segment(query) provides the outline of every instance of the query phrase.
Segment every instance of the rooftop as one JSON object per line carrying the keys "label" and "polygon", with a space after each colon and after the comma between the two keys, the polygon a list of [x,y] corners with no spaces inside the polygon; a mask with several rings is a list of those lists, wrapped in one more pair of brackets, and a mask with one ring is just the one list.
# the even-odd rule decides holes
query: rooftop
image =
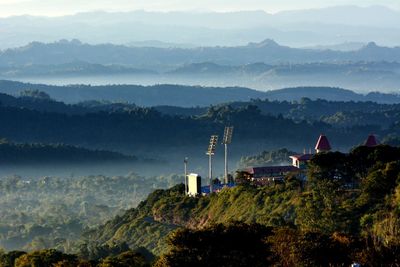
{"label": "rooftop", "polygon": [[371,136],[370,134],[364,144],[365,146],[369,147],[373,147],[378,145],[378,142],[375,135],[371,134]]}
{"label": "rooftop", "polygon": [[316,150],[328,151],[331,150],[331,147],[327,137],[325,135],[321,134],[319,138],[315,147]]}
{"label": "rooftop", "polygon": [[313,154],[302,154],[300,155],[296,155],[290,156],[290,158],[295,159],[301,161],[308,161],[315,155]]}

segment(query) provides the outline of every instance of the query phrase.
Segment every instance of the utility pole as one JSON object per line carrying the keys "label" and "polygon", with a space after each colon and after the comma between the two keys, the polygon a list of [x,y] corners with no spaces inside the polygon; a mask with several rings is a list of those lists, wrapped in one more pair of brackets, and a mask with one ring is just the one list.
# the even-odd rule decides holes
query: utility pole
{"label": "utility pole", "polygon": [[212,157],[215,153],[216,146],[218,139],[218,135],[212,135],[210,138],[209,146],[207,151],[206,154],[207,155],[209,156],[209,177],[210,193],[214,192],[213,191],[212,173]]}
{"label": "utility pole", "polygon": [[186,195],[188,191],[187,178],[187,171],[188,157],[185,157],[184,160],[184,179],[185,191],[185,195]]}
{"label": "utility pole", "polygon": [[230,144],[232,139],[233,130],[233,126],[227,127],[225,127],[224,134],[223,142],[225,150],[224,169],[224,180],[226,186],[229,182],[228,175],[228,144]]}

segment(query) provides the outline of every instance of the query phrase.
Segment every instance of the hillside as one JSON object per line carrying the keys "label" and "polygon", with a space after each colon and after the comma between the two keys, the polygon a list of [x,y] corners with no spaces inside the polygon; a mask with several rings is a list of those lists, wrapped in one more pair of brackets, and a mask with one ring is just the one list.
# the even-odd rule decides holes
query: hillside
{"label": "hillside", "polygon": [[[265,92],[266,99],[264,100],[258,98],[247,101],[233,101],[217,104],[222,107],[228,105],[234,108],[244,108],[249,105],[256,106],[265,115],[282,115],[287,118],[297,121],[304,119],[310,121],[323,121],[333,125],[380,125],[387,127],[397,121],[396,113],[400,108],[397,95],[383,94],[375,92],[364,95],[358,94],[348,90],[337,88],[297,87]],[[134,103],[93,100],[84,101],[74,104],[68,104],[52,99],[47,93],[36,90],[23,90],[16,96],[0,93],[0,102],[3,107],[14,107],[44,112],[59,113],[73,115],[82,115],[100,112],[125,113],[139,109]],[[167,105],[169,106],[158,105],[153,108],[163,114],[182,117],[196,117],[207,113],[209,107],[205,106],[186,107]],[[147,98],[157,98],[149,93]],[[339,122],[338,117],[346,119]],[[394,104],[382,104],[390,101]],[[372,100],[379,99],[379,102]]]}
{"label": "hillside", "polygon": [[[194,198],[183,196],[183,184],[167,190],[158,190],[153,193],[135,209],[131,209],[121,216],[113,219],[97,229],[86,234],[84,242],[100,245],[126,242],[132,247],[145,246],[158,254],[166,252],[165,241],[166,235],[176,228],[184,227],[194,229],[201,229],[217,223],[225,224],[231,221],[238,221],[250,224],[255,223],[276,228],[285,227],[307,233],[331,235],[341,235],[348,239],[348,255],[359,261],[382,261],[385,256],[387,262],[396,262],[396,251],[400,243],[400,231],[385,232],[399,226],[398,213],[400,183],[398,179],[400,172],[400,149],[386,146],[379,146],[374,148],[359,147],[346,154],[337,152],[317,155],[311,161],[308,168],[308,180],[305,185],[294,176],[287,177],[286,183],[268,187],[238,186],[232,189],[224,189],[220,193],[202,197]],[[369,238],[374,239],[373,243],[364,242]],[[196,244],[188,245],[195,248]]]}
{"label": "hillside", "polygon": [[[371,131],[383,139],[388,136],[397,137],[400,132],[398,127],[400,104],[382,104],[371,102],[365,102],[314,100],[303,98],[298,101],[276,101],[256,99],[249,101],[240,101],[203,108],[199,107],[189,108],[162,106],[151,108],[138,107],[134,104],[105,102],[101,101],[88,101],[77,104],[68,104],[52,100],[48,94],[38,91],[24,91],[19,98],[0,93],[0,117],[2,121],[0,128],[0,136],[17,143],[60,143],[95,149],[102,149],[138,155],[144,153],[144,157],[159,158],[161,147],[167,155],[164,157],[171,161],[172,154],[180,158],[190,152],[196,159],[200,148],[204,146],[211,134],[222,134],[226,124],[235,125],[235,140],[241,140],[233,144],[232,149],[234,155],[247,154],[255,149],[259,151],[286,147],[295,151],[300,151],[313,145],[318,134],[322,132],[328,135],[337,149],[346,149],[362,142]],[[341,89],[329,88],[295,88],[263,93],[287,98],[291,95],[300,97],[305,91],[313,98],[319,96],[336,97],[339,93],[344,99],[369,97]],[[69,87],[38,86],[54,90],[63,89],[67,91]],[[176,90],[198,90],[202,89],[180,87]],[[209,92],[218,89],[208,88]],[[150,99],[159,99],[150,95]],[[390,96],[381,94],[382,98]],[[390,97],[394,101],[396,96]],[[176,131],[175,126],[181,130]]]}
{"label": "hillside", "polygon": [[279,190],[271,188],[257,189],[240,186],[229,190],[225,190],[217,195],[201,198],[191,198],[183,196],[183,184],[168,190],[157,190],[149,195],[147,199],[136,208],[128,211],[122,216],[113,219],[97,230],[85,234],[83,242],[94,242],[98,244],[125,242],[132,247],[144,246],[158,254],[165,252],[167,248],[165,239],[170,232],[180,227],[185,227],[198,229],[214,223],[225,223],[232,220],[237,220],[249,223],[258,222],[268,225],[275,220],[281,220],[284,216],[293,218],[294,214],[290,214],[288,209],[295,200],[295,195],[300,195],[294,191],[286,191],[284,186]]}
{"label": "hillside", "polygon": [[[204,115],[193,117],[181,117],[165,115],[151,108],[137,108],[122,112],[100,112],[75,115],[39,111],[13,107],[0,107],[0,118],[3,122],[0,126],[0,136],[15,142],[63,143],[92,148],[100,148],[125,152],[132,151],[136,154],[144,151],[150,158],[154,158],[154,153],[158,154],[159,148],[172,149],[172,153],[180,153],[204,145],[211,134],[222,133],[225,125],[230,124],[235,125],[235,138],[242,141],[235,144],[236,153],[245,151],[247,153],[256,146],[260,149],[261,144],[265,149],[285,146],[300,150],[313,144],[318,133],[323,132],[327,134],[336,145],[336,147],[350,147],[362,141],[371,131],[384,136],[398,133],[397,123],[388,128],[384,128],[380,125],[367,124],[361,125],[356,124],[349,128],[341,127],[336,128],[326,123],[318,121],[295,120],[278,115],[263,114],[256,106],[251,105],[235,108],[225,105],[209,108]],[[175,130],[176,125],[179,125],[179,131]],[[257,131],[249,131],[249,129],[257,129]]]}

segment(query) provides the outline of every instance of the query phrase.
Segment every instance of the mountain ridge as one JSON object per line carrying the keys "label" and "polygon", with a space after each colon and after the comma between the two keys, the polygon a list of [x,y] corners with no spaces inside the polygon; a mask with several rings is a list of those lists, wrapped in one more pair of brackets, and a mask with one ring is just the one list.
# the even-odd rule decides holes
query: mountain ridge
{"label": "mountain ridge", "polygon": [[201,47],[188,49],[180,48],[130,47],[124,45],[106,44],[92,45],[75,40],[68,41],[64,40],[52,43],[33,42],[22,47],[0,51],[0,66],[5,67],[32,64],[45,65],[70,63],[76,61],[82,61],[94,64],[118,64],[134,66],[140,68],[145,68],[151,66],[188,64],[212,61],[218,64],[236,65],[262,62],[270,64],[285,63],[337,62],[360,61],[379,61],[400,62],[400,46],[392,47],[393,48],[379,46],[374,42],[370,42],[359,50],[345,52],[341,51],[294,48],[281,45],[270,39],[266,39],[258,43],[250,43],[244,46],[208,47]]}

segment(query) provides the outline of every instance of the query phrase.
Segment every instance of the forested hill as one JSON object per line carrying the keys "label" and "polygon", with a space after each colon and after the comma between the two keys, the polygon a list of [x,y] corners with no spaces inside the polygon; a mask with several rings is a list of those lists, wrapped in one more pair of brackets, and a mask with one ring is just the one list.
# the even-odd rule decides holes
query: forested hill
{"label": "forested hill", "polygon": [[230,124],[235,126],[235,140],[241,140],[232,147],[238,152],[250,153],[255,144],[259,149],[267,149],[285,147],[299,151],[312,146],[318,134],[325,133],[335,145],[335,149],[346,149],[363,142],[368,134],[374,133],[381,139],[399,136],[400,104],[380,104],[372,102],[351,102],[302,99],[298,101],[276,101],[256,99],[249,101],[240,101],[203,108],[199,107],[189,108],[162,106],[151,108],[138,107],[134,104],[92,101],[76,104],[67,104],[53,100],[43,91],[27,90],[19,98],[0,93],[0,120],[0,136],[14,142],[23,143],[62,143],[89,148],[102,149],[125,152],[135,151],[135,154],[145,151],[152,158],[160,147],[169,148],[185,149],[203,146],[211,134],[222,134],[225,126]]}
{"label": "forested hill", "polygon": [[120,153],[101,150],[91,150],[79,147],[69,145],[57,144],[59,145],[37,144],[21,144],[11,143],[4,140],[0,140],[0,165],[11,164],[19,165],[20,164],[55,164],[57,163],[68,164],[72,163],[77,164],[100,162],[133,162],[137,161],[137,157],[124,155]]}
{"label": "forested hill", "polygon": [[244,100],[249,100],[253,98],[264,98],[266,93],[246,88],[236,87],[207,87],[195,86],[173,85],[164,84],[151,86],[131,85],[107,85],[101,86],[79,85],[57,86],[38,84],[33,84],[2,80],[0,82],[0,91],[7,94],[14,95],[27,90],[38,90],[49,94],[51,98],[68,103],[76,103],[84,101],[101,100],[121,102],[129,102],[134,103],[139,106],[169,105],[186,107],[201,106],[207,106],[226,102]]}
{"label": "forested hill", "polygon": [[210,108],[207,113],[199,117],[176,117],[164,115],[152,109],[138,108],[125,112],[102,112],[71,116],[66,114],[56,113],[47,113],[12,107],[0,107],[0,136],[16,142],[64,143],[88,147],[112,148],[125,151],[143,149],[147,151],[157,151],[159,146],[172,148],[189,147],[204,145],[211,134],[222,133],[225,125],[230,124],[235,125],[235,138],[241,142],[235,146],[244,148],[251,144],[270,146],[291,147],[300,145],[307,146],[314,144],[316,136],[321,132],[326,133],[337,146],[351,147],[363,141],[370,132],[387,133],[397,133],[397,128],[383,129],[379,126],[359,126],[346,129],[333,127],[326,123],[301,121],[297,122],[282,116],[263,115],[256,106],[248,106],[235,109],[228,106],[214,108]]}
{"label": "forested hill", "polygon": [[365,95],[341,88],[325,87],[300,87],[279,89],[264,92],[242,87],[214,87],[192,86],[165,84],[151,86],[129,85],[105,85],[101,86],[79,85],[58,86],[50,85],[25,83],[6,80],[0,80],[0,92],[10,95],[16,96],[27,91],[37,91],[47,93],[51,99],[71,104],[75,104],[84,101],[103,101],[133,103],[139,106],[163,106],[161,105],[184,107],[194,107],[198,106],[205,107],[222,103],[241,101],[249,101],[252,99],[265,99],[283,101],[299,101],[305,97],[313,100],[320,99],[335,101],[368,101],[391,104],[400,103],[400,95],[387,93],[371,92]]}
{"label": "forested hill", "polygon": [[[308,182],[304,184],[294,176],[287,177],[285,183],[267,187],[255,187],[244,185],[229,189],[223,189],[221,193],[195,198],[183,196],[183,184],[167,190],[158,190],[149,195],[136,209],[132,209],[85,235],[86,246],[81,246],[85,252],[94,251],[92,246],[114,245],[125,242],[133,248],[143,245],[159,254],[167,251],[166,236],[176,228],[186,227],[192,229],[200,229],[218,223],[226,224],[233,220],[251,224],[256,223],[274,228],[273,234],[282,233],[274,238],[285,241],[285,246],[295,246],[292,240],[303,240],[301,248],[291,247],[293,251],[287,254],[282,250],[270,252],[277,253],[278,261],[301,261],[308,257],[315,263],[319,261],[337,261],[338,265],[354,261],[373,266],[375,262],[391,264],[396,263],[400,244],[400,233],[397,229],[400,225],[398,208],[400,204],[400,149],[387,146],[380,146],[373,148],[359,147],[346,154],[337,152],[317,155],[311,160],[308,170]],[[181,255],[179,250],[173,249],[178,247],[203,251],[203,243],[186,243],[187,239],[174,239],[170,244],[173,250],[166,255],[170,257],[187,257],[195,262],[195,255]],[[319,248],[325,255],[325,259],[317,254],[304,254],[297,259],[294,251],[301,249],[314,251],[312,245],[320,239],[329,242]],[[325,245],[332,248],[337,245],[346,246],[340,256],[322,250]],[[233,238],[232,242],[239,242],[236,246],[247,246],[237,238]],[[226,251],[213,252],[206,257],[212,257],[213,253],[225,255]],[[306,265],[307,266],[324,266],[325,264]],[[211,236],[216,236],[219,232],[214,231]],[[309,235],[309,239],[300,239],[305,236]],[[264,255],[257,255],[262,260]]]}
{"label": "forested hill", "polygon": [[[220,108],[228,105],[233,108],[237,109],[251,105],[256,107],[265,115],[283,116],[285,118],[291,119],[295,121],[300,121],[304,120],[312,122],[323,122],[336,127],[351,127],[356,125],[360,126],[373,125],[378,125],[384,128],[389,127],[398,121],[398,116],[400,109],[400,104],[380,104],[375,102],[333,101],[329,101],[320,99],[316,100],[312,100],[304,97],[299,101],[277,101],[256,99],[249,101],[242,101],[232,102],[228,104],[220,104],[214,108]],[[155,109],[165,114],[180,116],[199,116],[207,113],[208,108],[204,107],[187,108],[168,106],[156,106]]]}

